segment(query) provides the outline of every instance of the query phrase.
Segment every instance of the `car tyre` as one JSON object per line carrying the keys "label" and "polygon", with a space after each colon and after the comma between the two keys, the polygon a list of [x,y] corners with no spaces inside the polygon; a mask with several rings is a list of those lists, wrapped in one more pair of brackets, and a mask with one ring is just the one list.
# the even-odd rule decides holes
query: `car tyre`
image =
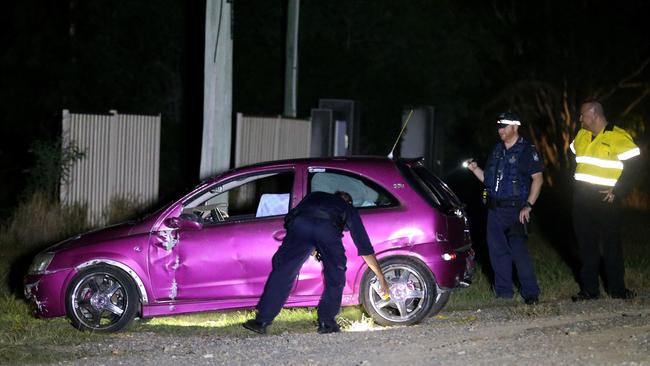
{"label": "car tyre", "polygon": [[362,279],[361,288],[361,302],[365,310],[377,324],[384,326],[407,325],[418,323],[431,314],[434,305],[438,305],[437,300],[441,301],[437,311],[441,309],[448,299],[448,293],[446,296],[438,290],[435,278],[429,268],[418,260],[405,257],[393,257],[380,262],[382,270],[390,287],[390,299],[384,299],[378,294],[379,285],[376,277],[370,269],[366,270]]}
{"label": "car tyre", "polygon": [[68,286],[66,293],[66,312],[74,327],[80,330],[85,330],[97,332],[116,332],[129,326],[137,314],[140,307],[140,301],[136,286],[130,276],[120,269],[106,265],[99,265],[84,269],[78,272]]}

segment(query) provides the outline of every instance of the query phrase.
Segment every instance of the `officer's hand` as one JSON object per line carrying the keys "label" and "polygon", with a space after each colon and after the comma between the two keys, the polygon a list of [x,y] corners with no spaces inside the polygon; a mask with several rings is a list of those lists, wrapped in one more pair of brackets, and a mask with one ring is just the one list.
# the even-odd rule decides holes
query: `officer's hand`
{"label": "officer's hand", "polygon": [[532,208],[526,206],[520,210],[519,219],[520,223],[525,224],[523,223],[528,223],[530,220],[530,214],[532,210]]}
{"label": "officer's hand", "polygon": [[476,161],[474,160],[472,160],[468,162],[467,167],[469,170],[473,172],[478,166]]}
{"label": "officer's hand", "polygon": [[380,294],[384,299],[388,299],[390,295],[390,290],[389,286],[387,282],[384,278],[381,278],[379,279],[380,283]]}
{"label": "officer's hand", "polygon": [[614,199],[615,199],[615,195],[612,188],[609,188],[611,189],[601,191],[599,192],[605,195],[602,201],[605,202],[609,203],[613,203]]}

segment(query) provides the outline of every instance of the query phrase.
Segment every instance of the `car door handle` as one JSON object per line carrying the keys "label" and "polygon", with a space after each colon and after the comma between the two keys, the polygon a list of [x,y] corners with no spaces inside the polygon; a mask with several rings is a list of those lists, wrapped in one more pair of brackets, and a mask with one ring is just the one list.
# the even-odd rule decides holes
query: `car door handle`
{"label": "car door handle", "polygon": [[282,229],[281,230],[275,231],[272,235],[273,239],[277,241],[281,241],[285,238],[286,234],[286,230]]}
{"label": "car door handle", "polygon": [[448,241],[445,235],[441,233],[437,232],[436,235],[436,240],[439,242],[444,242]]}

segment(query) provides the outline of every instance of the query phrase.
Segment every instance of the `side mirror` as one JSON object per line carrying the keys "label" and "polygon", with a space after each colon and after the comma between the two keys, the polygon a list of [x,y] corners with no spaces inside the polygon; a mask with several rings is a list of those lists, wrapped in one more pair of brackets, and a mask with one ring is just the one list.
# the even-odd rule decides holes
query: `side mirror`
{"label": "side mirror", "polygon": [[163,224],[170,228],[191,231],[196,231],[202,229],[202,224],[196,221],[188,219],[177,217],[170,217],[165,219]]}

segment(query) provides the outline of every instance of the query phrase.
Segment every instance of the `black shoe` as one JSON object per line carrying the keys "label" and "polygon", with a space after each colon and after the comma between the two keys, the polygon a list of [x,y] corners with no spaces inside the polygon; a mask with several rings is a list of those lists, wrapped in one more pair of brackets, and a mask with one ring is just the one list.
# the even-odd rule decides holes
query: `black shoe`
{"label": "black shoe", "polygon": [[539,304],[539,300],[537,296],[532,297],[524,298],[524,300],[525,304],[530,305],[535,305]]}
{"label": "black shoe", "polygon": [[623,289],[625,290],[621,293],[614,293],[610,294],[610,297],[614,299],[632,299],[636,297],[637,293],[633,290],[627,289]]}
{"label": "black shoe", "polygon": [[584,291],[581,291],[575,295],[574,294],[571,298],[573,302],[585,301],[598,299],[600,296],[596,294],[597,295],[593,295]]}
{"label": "black shoe", "polygon": [[318,327],[317,331],[319,334],[323,334],[334,333],[340,332],[340,327],[336,324],[328,324],[321,322],[320,321]]}
{"label": "black shoe", "polygon": [[266,334],[266,329],[270,323],[261,322],[254,319],[251,319],[242,324],[243,327],[254,332],[261,334]]}

